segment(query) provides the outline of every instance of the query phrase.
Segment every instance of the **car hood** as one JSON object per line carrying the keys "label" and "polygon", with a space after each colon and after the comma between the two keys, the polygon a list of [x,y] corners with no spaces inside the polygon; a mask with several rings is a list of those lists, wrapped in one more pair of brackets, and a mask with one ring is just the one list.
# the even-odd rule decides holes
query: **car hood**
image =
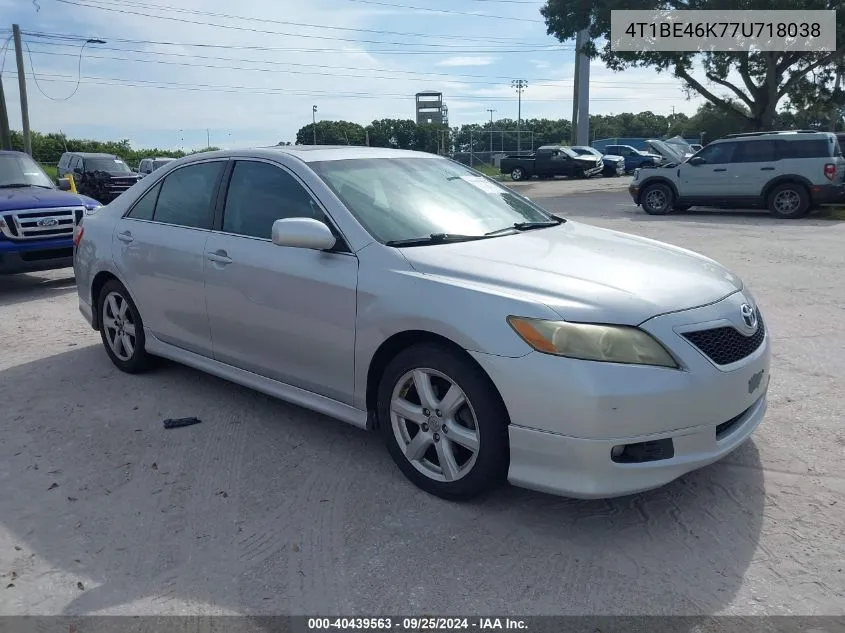
{"label": "car hood", "polygon": [[580,161],[592,164],[598,163],[603,158],[593,155],[577,155],[575,158]]}
{"label": "car hood", "polygon": [[90,208],[101,205],[97,201],[89,197],[58,190],[25,187],[14,189],[0,189],[0,212],[72,206],[85,206]]}
{"label": "car hood", "polygon": [[557,227],[530,231],[492,239],[401,249],[411,266],[420,273],[437,276],[449,283],[465,284],[544,303],[566,320],[637,325],[657,315],[688,309],[715,302],[743,288],[741,280],[718,263],[691,251],[649,239],[569,221]]}
{"label": "car hood", "polygon": [[680,137],[676,137],[665,141],[653,139],[645,141],[648,147],[656,152],[670,163],[682,163],[693,154],[688,144],[681,138],[679,143],[676,139]]}
{"label": "car hood", "polygon": [[614,162],[624,161],[624,157],[616,155],[613,155],[607,154],[602,156],[602,159]]}

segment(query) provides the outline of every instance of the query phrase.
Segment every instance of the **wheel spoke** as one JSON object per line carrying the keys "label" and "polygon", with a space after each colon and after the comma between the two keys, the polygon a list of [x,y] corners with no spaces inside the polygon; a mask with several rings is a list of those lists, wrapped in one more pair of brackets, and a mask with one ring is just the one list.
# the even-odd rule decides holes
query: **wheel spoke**
{"label": "wheel spoke", "polygon": [[123,347],[123,337],[117,332],[115,332],[113,341],[114,341],[112,348],[114,352],[118,357],[122,357],[126,355],[126,353]]}
{"label": "wheel spoke", "polygon": [[454,481],[458,476],[459,469],[452,450],[451,441],[444,440],[436,443],[436,450],[438,457],[439,464],[444,476],[447,481]]}
{"label": "wheel spoke", "polygon": [[441,412],[443,418],[452,417],[457,411],[466,401],[463,391],[456,385],[453,383],[439,404],[438,408]]}
{"label": "wheel spoke", "polygon": [[103,323],[104,327],[108,330],[115,330],[116,326],[115,319],[108,316],[104,316]]}
{"label": "wheel spoke", "polygon": [[437,405],[437,401],[431,381],[431,376],[427,373],[421,370],[415,370],[413,373],[413,379],[416,390],[421,402],[422,406],[429,409],[435,409]]}
{"label": "wheel spoke", "polygon": [[426,433],[421,431],[405,446],[405,456],[410,461],[420,461],[432,443],[432,438]]}
{"label": "wheel spoke", "polygon": [[115,295],[110,295],[107,300],[108,309],[111,317],[119,317],[119,308],[116,300]]}
{"label": "wheel spoke", "polygon": [[448,433],[448,440],[460,445],[474,453],[478,452],[479,444],[478,436],[476,432],[461,425],[453,421],[449,421],[446,426]]}
{"label": "wheel spoke", "polygon": [[422,406],[413,404],[401,398],[396,398],[391,401],[391,411],[402,418],[410,422],[420,425],[426,422],[427,418],[423,415]]}
{"label": "wheel spoke", "polygon": [[134,354],[134,345],[132,340],[128,334],[124,333],[121,337],[122,345],[124,349],[127,356],[130,357]]}
{"label": "wheel spoke", "polygon": [[125,299],[121,297],[121,303],[120,303],[118,316],[121,318],[125,318],[128,306],[128,303]]}
{"label": "wheel spoke", "polygon": [[128,323],[124,323],[124,332],[129,335],[129,336],[134,338],[136,335],[135,325],[127,322]]}

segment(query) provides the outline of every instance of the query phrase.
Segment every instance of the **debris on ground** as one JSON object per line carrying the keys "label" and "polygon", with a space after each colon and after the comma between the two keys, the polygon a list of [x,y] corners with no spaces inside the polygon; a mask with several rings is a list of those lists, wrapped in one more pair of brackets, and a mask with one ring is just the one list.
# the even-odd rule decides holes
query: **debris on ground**
{"label": "debris on ground", "polygon": [[82,582],[78,582],[77,584],[77,588],[80,590],[84,591],[85,588]]}
{"label": "debris on ground", "polygon": [[46,490],[51,490],[55,489],[59,487],[58,483],[55,482],[51,484],[51,486]]}
{"label": "debris on ground", "polygon": [[186,417],[188,418],[166,419],[163,422],[164,428],[167,429],[177,428],[201,423],[201,420],[195,417]]}

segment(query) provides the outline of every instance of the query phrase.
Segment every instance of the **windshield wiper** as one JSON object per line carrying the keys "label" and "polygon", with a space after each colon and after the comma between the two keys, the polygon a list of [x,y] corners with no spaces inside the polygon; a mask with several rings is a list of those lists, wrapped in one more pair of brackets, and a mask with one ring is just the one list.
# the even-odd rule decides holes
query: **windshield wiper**
{"label": "windshield wiper", "polygon": [[514,231],[525,231],[535,229],[557,226],[565,222],[564,218],[556,218],[551,221],[525,222],[518,222],[508,227],[490,232],[485,235],[489,236],[502,235]]}
{"label": "windshield wiper", "polygon": [[485,239],[485,235],[467,235],[443,233],[433,233],[428,236],[388,241],[384,244],[394,247],[416,246],[477,240],[481,239]]}
{"label": "windshield wiper", "polygon": [[38,185],[30,183],[12,183],[8,184],[0,184],[0,189],[13,188],[36,187],[43,188],[47,188],[49,189],[53,187],[42,185]]}

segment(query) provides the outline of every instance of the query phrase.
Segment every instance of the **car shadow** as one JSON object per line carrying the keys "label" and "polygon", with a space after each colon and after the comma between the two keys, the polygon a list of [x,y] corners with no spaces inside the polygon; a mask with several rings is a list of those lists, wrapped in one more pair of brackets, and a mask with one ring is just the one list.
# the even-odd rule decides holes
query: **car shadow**
{"label": "car shadow", "polygon": [[28,273],[0,276],[0,307],[8,306],[51,297],[64,295],[75,291],[76,285],[73,269],[69,268],[63,270],[40,273]]}
{"label": "car shadow", "polygon": [[[613,500],[575,501],[507,487],[472,503],[449,503],[421,492],[402,477],[376,436],[179,365],[166,363],[151,373],[130,376],[113,369],[99,345],[89,345],[1,371],[7,424],[0,432],[0,479],[6,482],[0,501],[0,534],[11,535],[16,549],[9,558],[22,611],[54,615],[222,613],[258,616],[286,614],[472,613],[660,615],[707,615],[719,612],[733,602],[758,546],[766,496],[759,454],[752,440],[721,462],[691,474],[656,491]],[[203,423],[165,431],[161,419],[196,415]]]}

